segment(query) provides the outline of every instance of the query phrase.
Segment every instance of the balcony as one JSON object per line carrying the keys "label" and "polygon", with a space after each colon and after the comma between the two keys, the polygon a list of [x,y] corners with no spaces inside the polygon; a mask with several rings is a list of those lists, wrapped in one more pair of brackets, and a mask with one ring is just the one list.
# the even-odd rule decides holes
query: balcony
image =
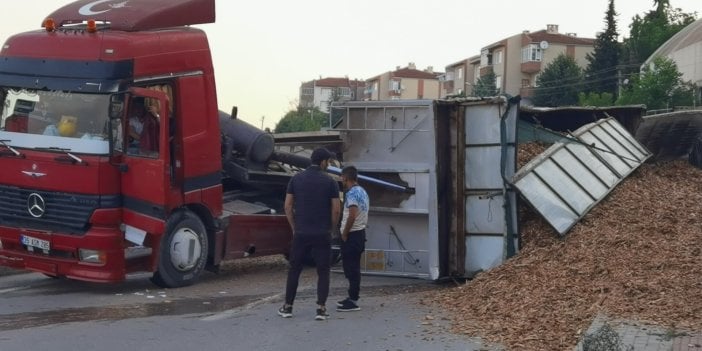
{"label": "balcony", "polygon": [[493,72],[494,72],[492,64],[487,66],[484,66],[480,67],[480,71],[479,73],[481,77]]}
{"label": "balcony", "polygon": [[523,87],[521,88],[520,89],[520,96],[523,97],[532,97],[534,94],[534,87]]}
{"label": "balcony", "polygon": [[523,73],[532,74],[537,73],[541,71],[541,62],[539,61],[527,61],[529,62],[525,62],[521,63],[521,72]]}

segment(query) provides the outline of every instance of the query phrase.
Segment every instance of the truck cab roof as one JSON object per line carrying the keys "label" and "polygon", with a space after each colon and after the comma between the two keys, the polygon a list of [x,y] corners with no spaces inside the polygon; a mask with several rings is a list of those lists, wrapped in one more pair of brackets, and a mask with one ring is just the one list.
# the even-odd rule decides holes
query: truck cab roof
{"label": "truck cab roof", "polygon": [[52,19],[58,28],[67,25],[85,22],[91,20],[107,23],[112,30],[125,31],[141,31],[198,24],[213,23],[215,19],[215,0],[209,0],[80,0],[69,4],[53,12],[47,17]]}

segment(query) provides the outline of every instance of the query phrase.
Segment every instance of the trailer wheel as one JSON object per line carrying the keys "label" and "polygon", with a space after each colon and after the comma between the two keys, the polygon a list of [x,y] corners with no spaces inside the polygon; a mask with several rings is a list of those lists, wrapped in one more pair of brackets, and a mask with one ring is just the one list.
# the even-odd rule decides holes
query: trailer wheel
{"label": "trailer wheel", "polygon": [[203,270],[207,260],[208,244],[206,229],[199,217],[188,211],[173,214],[166,224],[166,233],[162,238],[157,270],[151,279],[153,283],[161,287],[173,288],[191,285],[197,281]]}

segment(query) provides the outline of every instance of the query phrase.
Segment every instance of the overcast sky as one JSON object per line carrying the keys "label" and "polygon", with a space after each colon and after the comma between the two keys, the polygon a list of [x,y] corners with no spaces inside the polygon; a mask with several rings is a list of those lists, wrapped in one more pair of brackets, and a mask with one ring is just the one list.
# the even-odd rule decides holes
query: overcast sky
{"label": "overcast sky", "polygon": [[[240,117],[259,128],[265,115],[263,126],[273,128],[279,119],[297,103],[300,83],[321,77],[344,77],[366,79],[412,62],[422,69],[432,65],[436,71],[443,71],[447,65],[478,54],[482,47],[526,30],[534,31],[545,29],[547,24],[558,24],[560,33],[573,32],[579,36],[592,38],[605,28],[604,18],[609,0],[493,0],[487,1],[465,0],[366,0],[348,1],[308,0],[289,1],[285,0],[216,0],[217,23],[201,26],[208,34],[213,53],[220,109],[230,111],[232,105],[238,105]],[[72,0],[3,1],[0,16],[0,43],[12,34],[39,28],[44,17]],[[627,37],[632,16],[653,10],[653,0],[615,0],[619,35]],[[702,0],[670,0],[671,5],[684,11],[702,13]]]}

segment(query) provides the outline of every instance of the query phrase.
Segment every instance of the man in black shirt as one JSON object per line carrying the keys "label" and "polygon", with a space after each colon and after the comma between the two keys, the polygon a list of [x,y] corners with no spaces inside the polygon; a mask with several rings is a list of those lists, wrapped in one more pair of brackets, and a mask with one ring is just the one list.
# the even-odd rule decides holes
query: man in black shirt
{"label": "man in black shirt", "polygon": [[339,188],[337,182],[324,172],[328,166],[333,154],[324,148],[319,148],[314,150],[311,157],[312,165],[304,171],[293,176],[288,185],[285,201],[285,212],[293,233],[293,240],[290,255],[288,277],[287,276],[285,303],[278,311],[279,315],[285,318],[292,317],[292,308],[297,290],[299,278],[303,267],[303,259],[311,250],[316,267],[318,279],[317,284],[317,303],[316,320],[325,320],[328,316],[325,306],[329,291],[330,279],[331,251],[331,233],[337,226],[340,213]]}

